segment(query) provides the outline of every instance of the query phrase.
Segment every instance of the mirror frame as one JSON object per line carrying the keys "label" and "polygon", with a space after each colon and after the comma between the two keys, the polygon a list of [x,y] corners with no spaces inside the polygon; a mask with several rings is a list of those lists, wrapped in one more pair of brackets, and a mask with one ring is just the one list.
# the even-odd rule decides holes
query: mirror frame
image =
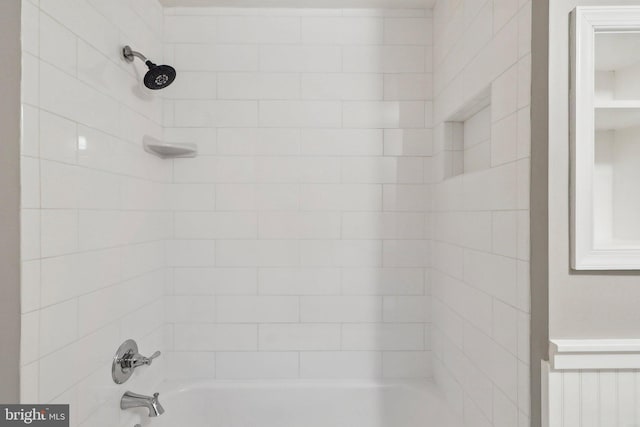
{"label": "mirror frame", "polygon": [[640,31],[640,6],[579,6],[571,12],[570,102],[571,184],[571,267],[575,270],[640,270],[640,241],[636,247],[596,249],[594,239],[594,222],[593,201],[595,157],[595,36],[597,31]]}

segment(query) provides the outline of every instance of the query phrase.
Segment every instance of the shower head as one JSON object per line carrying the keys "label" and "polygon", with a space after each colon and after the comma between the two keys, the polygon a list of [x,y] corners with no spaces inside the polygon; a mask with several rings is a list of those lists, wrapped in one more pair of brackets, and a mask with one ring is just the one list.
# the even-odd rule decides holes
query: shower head
{"label": "shower head", "polygon": [[176,72],[174,68],[168,65],[158,65],[154,64],[150,61],[145,62],[149,68],[149,70],[144,77],[144,83],[147,88],[154,90],[162,89],[172,83],[176,77]]}
{"label": "shower head", "polygon": [[123,48],[123,58],[129,62],[133,62],[135,57],[137,57],[143,61],[147,66],[149,70],[145,75],[143,80],[146,87],[152,90],[157,90],[165,88],[175,80],[176,76],[176,70],[172,67],[168,65],[156,65],[140,53],[132,50],[129,45]]}

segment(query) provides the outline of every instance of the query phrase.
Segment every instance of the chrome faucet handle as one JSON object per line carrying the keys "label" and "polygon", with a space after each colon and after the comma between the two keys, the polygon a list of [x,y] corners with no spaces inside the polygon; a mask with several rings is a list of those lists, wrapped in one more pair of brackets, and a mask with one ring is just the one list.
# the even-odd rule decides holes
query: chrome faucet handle
{"label": "chrome faucet handle", "polygon": [[155,352],[148,358],[149,363],[148,361],[149,366],[150,365],[154,359],[160,356],[161,354],[160,350]]}
{"label": "chrome faucet handle", "polygon": [[149,357],[145,357],[139,354],[134,355],[131,362],[131,366],[134,368],[145,365],[151,365],[154,359],[160,356],[161,352],[160,351],[156,351]]}
{"label": "chrome faucet handle", "polygon": [[116,384],[122,384],[132,375],[135,368],[145,365],[151,365],[154,359],[160,356],[162,352],[158,351],[154,352],[150,357],[145,357],[139,353],[137,344],[134,340],[128,339],[118,349],[113,359],[112,368],[112,378]]}

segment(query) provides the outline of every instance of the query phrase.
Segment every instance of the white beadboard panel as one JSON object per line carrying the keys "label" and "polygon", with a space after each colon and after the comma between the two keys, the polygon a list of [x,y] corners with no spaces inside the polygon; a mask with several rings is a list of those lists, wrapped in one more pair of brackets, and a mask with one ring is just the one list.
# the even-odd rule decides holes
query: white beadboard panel
{"label": "white beadboard panel", "polygon": [[577,427],[632,426],[637,425],[639,421],[638,402],[640,378],[640,370],[585,370],[563,371],[552,369],[548,372],[542,372],[549,384],[548,396],[549,416],[548,423],[549,427]]}

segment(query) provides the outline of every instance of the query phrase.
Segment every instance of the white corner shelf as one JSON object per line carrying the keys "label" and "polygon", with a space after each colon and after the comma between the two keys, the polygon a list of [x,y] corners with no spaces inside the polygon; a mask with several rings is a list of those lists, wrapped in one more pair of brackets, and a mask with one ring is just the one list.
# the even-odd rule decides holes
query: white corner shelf
{"label": "white corner shelf", "polygon": [[596,106],[595,111],[595,130],[615,130],[633,127],[640,127],[640,103],[636,106],[621,106],[613,105],[604,107]]}
{"label": "white corner shelf", "polygon": [[147,135],[143,136],[143,144],[144,150],[163,159],[182,158],[189,158],[196,157],[198,152],[198,148],[196,144],[190,143],[174,143],[161,141]]}
{"label": "white corner shelf", "polygon": [[632,99],[627,100],[613,99],[596,99],[594,105],[595,109],[640,109],[640,100]]}
{"label": "white corner shelf", "polygon": [[640,339],[556,339],[550,341],[549,351],[550,363],[554,370],[591,370],[614,369],[640,369]]}

